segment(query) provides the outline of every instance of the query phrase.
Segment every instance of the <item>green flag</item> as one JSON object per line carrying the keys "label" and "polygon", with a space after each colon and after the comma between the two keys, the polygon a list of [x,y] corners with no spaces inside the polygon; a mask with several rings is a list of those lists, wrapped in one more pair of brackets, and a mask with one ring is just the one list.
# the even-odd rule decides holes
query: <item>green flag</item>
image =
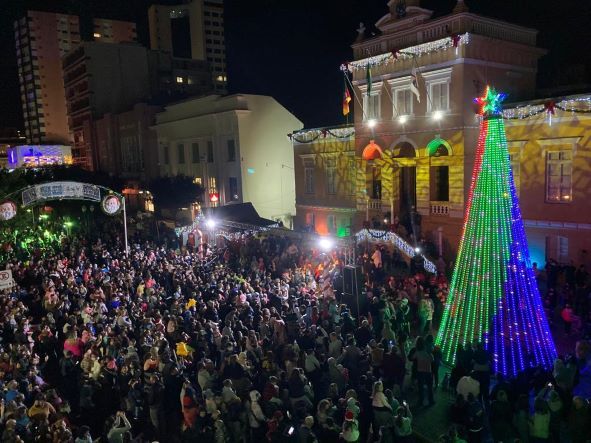
{"label": "green flag", "polygon": [[367,65],[366,77],[367,83],[367,94],[370,95],[371,93],[372,85],[371,70],[369,62]]}

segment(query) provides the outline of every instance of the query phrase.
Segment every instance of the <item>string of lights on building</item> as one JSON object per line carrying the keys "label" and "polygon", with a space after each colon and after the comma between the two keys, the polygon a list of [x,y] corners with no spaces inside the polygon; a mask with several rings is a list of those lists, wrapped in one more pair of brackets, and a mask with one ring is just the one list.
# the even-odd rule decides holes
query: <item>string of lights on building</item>
{"label": "string of lights on building", "polygon": [[320,128],[305,130],[303,130],[288,134],[290,140],[300,143],[311,143],[317,140],[321,137],[325,139],[330,137],[341,140],[349,139],[355,135],[355,129],[350,127],[345,128]]}
{"label": "string of lights on building", "polygon": [[565,112],[580,113],[586,114],[591,113],[591,96],[582,96],[580,97],[568,98],[557,101],[549,100],[543,103],[535,104],[530,104],[523,106],[516,106],[516,107],[503,110],[503,118],[512,120],[529,118],[545,112],[551,115],[555,115],[555,110],[558,109]]}
{"label": "string of lights on building", "polygon": [[400,61],[410,59],[431,53],[446,50],[453,47],[457,49],[460,46],[467,45],[470,41],[470,37],[469,33],[464,33],[409,47],[402,49],[389,52],[342,64],[340,70],[352,72],[362,69],[367,69],[368,65],[371,68],[386,65]]}

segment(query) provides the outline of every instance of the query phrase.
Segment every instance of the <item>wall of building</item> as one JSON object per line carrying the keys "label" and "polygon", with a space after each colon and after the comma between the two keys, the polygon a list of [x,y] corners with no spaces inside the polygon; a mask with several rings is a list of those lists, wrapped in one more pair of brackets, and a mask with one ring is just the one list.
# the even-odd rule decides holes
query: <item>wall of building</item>
{"label": "wall of building", "polygon": [[245,95],[248,105],[248,112],[238,112],[239,137],[241,168],[244,201],[252,202],[259,214],[263,217],[271,219],[281,218],[288,225],[291,221],[291,217],[295,215],[294,160],[291,143],[287,137],[288,133],[302,128],[302,124],[299,120],[272,97],[252,95]]}
{"label": "wall of building", "polygon": [[107,112],[117,113],[122,111],[141,100],[149,98],[150,90],[146,49],[139,45],[133,44],[105,44],[98,42],[84,44],[85,50],[85,58],[92,94],[92,111],[94,116],[99,116]]}
{"label": "wall of building", "polygon": [[131,22],[98,18],[94,18],[93,21],[93,37],[95,41],[100,41],[106,43],[112,43],[135,42],[137,41],[137,37],[136,24]]}
{"label": "wall of building", "polygon": [[[359,162],[355,155],[355,132],[352,125],[344,128],[324,128],[298,131],[292,134],[295,174],[296,202],[296,218],[293,225],[297,229],[309,229],[321,234],[332,234],[342,236],[350,234],[356,210],[357,188]],[[312,169],[314,186],[311,193],[306,188],[306,169]],[[333,177],[332,167],[335,168]]]}
{"label": "wall of building", "polygon": [[[588,203],[591,197],[591,117],[587,114],[577,114],[556,110],[551,126],[546,112],[521,120],[505,120],[509,150],[518,160],[518,172],[514,171],[514,175],[518,176],[520,204],[525,224],[533,260],[542,263],[544,256],[563,262],[571,261],[591,263],[591,207]],[[565,199],[560,202],[553,202],[549,199],[548,186],[550,178],[549,153],[564,152],[572,159],[564,164],[565,170],[572,171],[571,186],[565,188]]]}
{"label": "wall of building", "polygon": [[[207,192],[205,206],[210,205],[209,194],[215,194],[220,198],[217,204],[224,205],[233,201],[240,202],[251,201],[262,217],[271,218],[294,213],[295,195],[293,188],[293,156],[287,134],[302,124],[271,97],[247,95],[235,95],[226,97],[212,96],[189,100],[166,107],[164,112],[158,114],[155,127],[158,134],[158,155],[161,175],[173,175],[182,174],[192,177],[202,183]],[[236,178],[238,186],[238,198],[234,200],[230,190],[230,178]],[[235,144],[235,160],[229,160],[228,142]],[[197,162],[193,156],[193,145],[198,147],[199,157]],[[208,145],[212,148],[213,158],[209,162]]]}
{"label": "wall of building", "polygon": [[116,114],[106,114],[101,118],[94,120],[94,143],[96,147],[102,171],[129,179],[146,182],[158,176],[157,140],[156,132],[152,127],[155,121],[155,114],[162,109],[157,106],[151,106],[144,103],[139,103],[131,110]]}

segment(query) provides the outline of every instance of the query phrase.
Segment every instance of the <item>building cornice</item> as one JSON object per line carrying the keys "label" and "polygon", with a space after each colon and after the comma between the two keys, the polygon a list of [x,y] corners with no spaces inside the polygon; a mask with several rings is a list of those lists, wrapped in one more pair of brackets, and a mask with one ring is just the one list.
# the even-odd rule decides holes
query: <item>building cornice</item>
{"label": "building cornice", "polygon": [[[483,60],[468,58],[459,58],[453,60],[425,66],[420,74],[423,76],[428,76],[429,72],[443,69],[462,64],[484,66],[491,68],[497,68],[517,72],[532,73],[534,74],[538,71],[534,68],[523,67],[502,63],[490,62]],[[388,83],[394,80],[405,77],[410,76],[412,72],[412,69],[404,69],[406,70],[396,71],[396,72],[373,77],[378,80],[373,82],[374,87],[379,82],[384,82]],[[366,88],[366,82],[365,78],[362,80],[353,80],[352,84],[357,87],[363,92]]]}
{"label": "building cornice", "polygon": [[591,230],[591,223],[582,223],[564,222],[544,220],[531,220],[525,219],[523,220],[525,227],[534,228],[551,229],[584,230]]}
{"label": "building cornice", "polygon": [[300,204],[296,203],[296,207],[303,209],[313,210],[326,211],[336,212],[349,213],[353,213],[357,212],[357,207],[348,208],[350,207],[334,207],[326,206],[312,205],[308,205]]}
{"label": "building cornice", "polygon": [[388,42],[395,41],[403,41],[407,43],[403,46],[410,46],[449,36],[450,31],[458,33],[468,32],[485,37],[494,38],[493,35],[509,35],[514,32],[515,37],[522,41],[508,40],[503,41],[523,44],[534,48],[538,31],[534,29],[525,27],[500,20],[481,16],[468,12],[454,14],[446,15],[436,19],[431,19],[417,24],[411,28],[404,29],[399,32],[387,32],[377,37],[352,44],[352,48],[355,53],[361,51],[364,56],[366,51],[371,52],[371,48],[381,47],[385,50],[390,49]]}

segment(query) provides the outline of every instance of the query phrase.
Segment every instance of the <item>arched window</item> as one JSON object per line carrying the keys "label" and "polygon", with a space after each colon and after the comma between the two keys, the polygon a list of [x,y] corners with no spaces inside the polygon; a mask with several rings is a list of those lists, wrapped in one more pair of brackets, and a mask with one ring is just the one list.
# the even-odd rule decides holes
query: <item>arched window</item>
{"label": "arched window", "polygon": [[[449,201],[449,165],[430,165],[430,201],[446,202]],[[430,157],[444,157],[452,154],[452,150],[450,144],[446,141],[440,138],[436,138],[429,143],[426,148],[427,155]]]}
{"label": "arched window", "polygon": [[446,156],[452,155],[452,149],[450,144],[446,141],[440,138],[436,138],[427,144],[426,151],[427,156],[433,157],[437,157]]}
{"label": "arched window", "polygon": [[393,153],[393,157],[398,158],[412,158],[416,157],[416,152],[414,147],[408,142],[401,142],[394,148]]}

